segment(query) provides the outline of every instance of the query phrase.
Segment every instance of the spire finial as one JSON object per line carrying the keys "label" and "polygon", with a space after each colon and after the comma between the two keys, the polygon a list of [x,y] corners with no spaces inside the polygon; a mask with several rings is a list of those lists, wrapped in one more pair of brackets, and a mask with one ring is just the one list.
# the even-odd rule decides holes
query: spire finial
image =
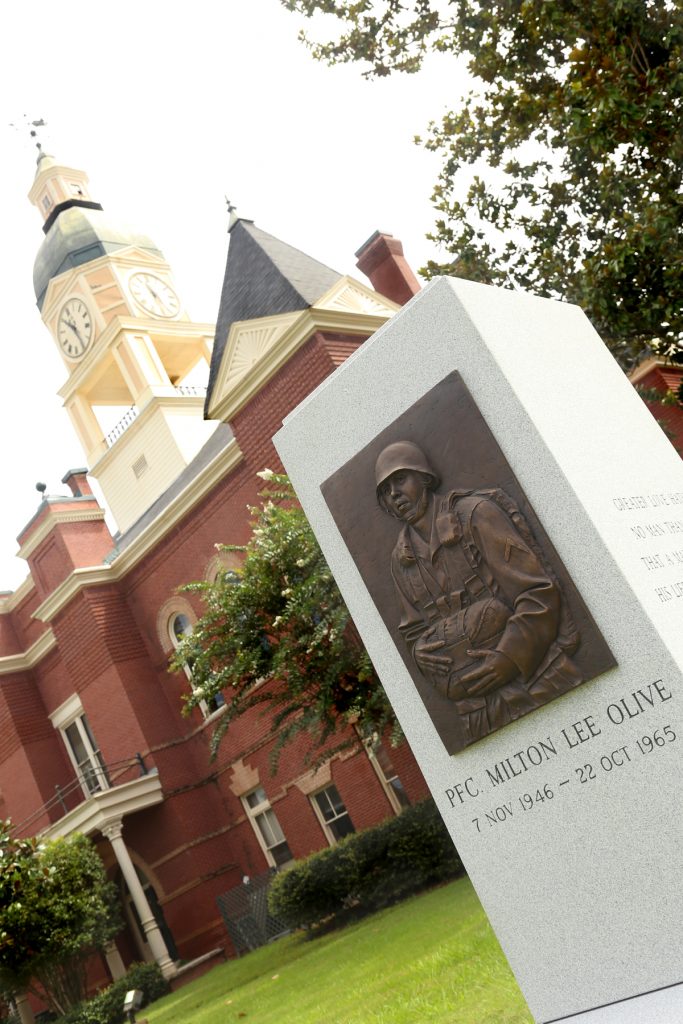
{"label": "spire finial", "polygon": [[237,208],[226,195],[225,200],[227,208],[229,215],[229,220],[228,231],[230,231],[239,218],[237,216],[235,212]]}
{"label": "spire finial", "polygon": [[46,127],[46,121],[42,118],[31,120],[25,113],[22,117],[23,124],[13,123],[9,125],[19,131],[27,131],[30,138],[38,151],[37,163],[40,163],[41,159],[47,155],[42,147],[42,143],[40,139],[38,129]]}
{"label": "spire finial", "polygon": [[38,151],[38,163],[44,154],[37,129],[46,126],[46,123],[44,119],[40,118],[29,122],[30,133],[30,137],[35,140],[35,144]]}

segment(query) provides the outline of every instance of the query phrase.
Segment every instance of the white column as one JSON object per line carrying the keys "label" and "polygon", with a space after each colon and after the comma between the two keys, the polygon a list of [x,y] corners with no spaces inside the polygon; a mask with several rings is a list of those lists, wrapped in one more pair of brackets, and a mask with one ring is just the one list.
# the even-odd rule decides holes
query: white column
{"label": "white column", "polygon": [[107,445],[103,435],[102,428],[94,413],[89,400],[78,391],[68,403],[66,408],[88,460],[88,465],[93,465],[98,458],[107,451]]}
{"label": "white column", "polygon": [[210,367],[212,354],[212,343],[208,337],[205,336],[200,339],[200,349],[203,359]]}
{"label": "white column", "polygon": [[35,1019],[34,1014],[28,999],[28,997],[25,993],[20,995],[15,995],[14,1000],[21,1023],[22,1024],[35,1024]]}
{"label": "white column", "polygon": [[105,957],[113,982],[124,976],[126,972],[124,964],[114,939],[105,945],[104,952]]}
{"label": "white column", "polygon": [[166,978],[172,977],[177,970],[169,955],[164,939],[152,912],[122,836],[122,824],[120,820],[102,827],[101,831],[110,841],[119,865],[134,903],[148,943],[155,959]]}

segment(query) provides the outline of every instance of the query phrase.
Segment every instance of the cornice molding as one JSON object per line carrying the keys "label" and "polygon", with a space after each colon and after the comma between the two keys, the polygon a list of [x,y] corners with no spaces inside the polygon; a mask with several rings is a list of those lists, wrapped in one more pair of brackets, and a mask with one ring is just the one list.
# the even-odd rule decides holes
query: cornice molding
{"label": "cornice molding", "polygon": [[40,167],[29,192],[28,197],[31,202],[35,203],[46,182],[52,178],[59,177],[75,177],[83,180],[86,184],[90,181],[84,171],[62,164],[50,163],[48,167],[43,167],[42,171]]}
{"label": "cornice molding", "polygon": [[[117,460],[125,449],[135,445],[138,439],[138,435],[146,430],[149,421],[161,409],[184,408],[195,408],[201,411],[205,400],[204,395],[190,395],[178,394],[174,387],[156,386],[153,392],[150,387],[151,397],[142,407],[136,417],[111,446],[106,449],[90,470],[90,474],[97,479],[106,469],[110,462]],[[163,390],[167,390],[168,394],[158,394]]]}
{"label": "cornice molding", "polygon": [[14,591],[0,597],[0,614],[5,614],[13,612],[28,596],[31,591],[35,588],[35,584],[30,572],[18,587]]}
{"label": "cornice molding", "polygon": [[315,304],[314,308],[321,309],[337,310],[378,315],[388,318],[401,308],[398,304],[370,288],[354,278],[346,275],[336,282]]}
{"label": "cornice molding", "polygon": [[49,653],[56,644],[56,637],[49,627],[26,651],[21,653],[0,657],[0,676],[11,674],[31,669]]}
{"label": "cornice molding", "polygon": [[158,771],[154,769],[146,775],[127,783],[113,786],[90,797],[55,823],[42,831],[41,836],[47,839],[66,837],[76,832],[88,835],[96,831],[103,832],[107,827],[114,826],[127,815],[149,808],[163,802],[164,796]]}
{"label": "cornice molding", "polygon": [[266,354],[275,348],[288,331],[292,329],[300,318],[301,312],[295,312],[259,318],[255,320],[245,321],[238,321],[232,324],[226,344],[216,385],[222,393],[229,393],[245,375],[249,374],[255,364],[261,361]]}
{"label": "cornice molding", "polygon": [[73,509],[61,512],[57,506],[49,506],[46,515],[20,548],[17,556],[27,560],[40,544],[52,531],[57,525],[71,523],[102,520],[106,517],[104,510],[100,508],[77,511]]}
{"label": "cornice molding", "polygon": [[157,268],[166,268],[169,275],[171,275],[171,268],[169,262],[162,256],[156,255],[152,252],[136,245],[131,246],[111,252],[88,264],[88,267],[95,266],[100,262],[114,263],[123,266],[135,267],[142,263],[154,264]]}
{"label": "cornice molding", "polygon": [[153,265],[155,269],[166,269],[170,274],[170,266],[165,259],[135,245],[131,245],[123,249],[104,254],[95,259],[68,269],[50,279],[46,291],[41,314],[44,320],[48,320],[55,312],[57,305],[61,303],[66,292],[71,289],[78,279],[87,275],[93,270],[97,271],[100,267],[111,264],[132,265],[148,264]]}
{"label": "cornice molding", "polygon": [[135,317],[131,315],[126,317],[116,316],[99,335],[85,358],[73,368],[67,380],[57,393],[67,402],[76,393],[83,390],[93,371],[100,362],[105,352],[111,348],[120,335],[125,333],[146,334],[153,338],[160,336],[167,338],[208,339],[212,344],[215,334],[215,325],[210,323],[199,323],[188,320],[159,320],[143,317]]}
{"label": "cornice molding", "polygon": [[34,618],[47,623],[72,600],[74,596],[87,586],[100,585],[114,581],[118,578],[110,566],[105,565],[93,567],[76,569],[42,602],[33,614]]}
{"label": "cornice molding", "polygon": [[208,412],[209,418],[229,422],[318,329],[353,335],[370,336],[401,307],[349,277],[343,277],[313,306],[298,313],[232,323]]}
{"label": "cornice molding", "polygon": [[[641,363],[627,375],[631,383],[635,385],[654,369],[667,367],[666,361],[660,357],[650,357]],[[680,367],[673,366],[673,369],[680,369]]]}
{"label": "cornice molding", "polygon": [[75,718],[80,716],[84,711],[79,693],[74,693],[60,705],[48,716],[52,724],[54,729],[62,729],[72,722]]}
{"label": "cornice molding", "polygon": [[224,476],[238,465],[244,457],[234,438],[212,461],[160,514],[111,564],[84,568],[74,570],[41,604],[34,613],[34,618],[49,623],[82,590],[87,587],[115,582],[121,579],[196,505],[209,493]]}

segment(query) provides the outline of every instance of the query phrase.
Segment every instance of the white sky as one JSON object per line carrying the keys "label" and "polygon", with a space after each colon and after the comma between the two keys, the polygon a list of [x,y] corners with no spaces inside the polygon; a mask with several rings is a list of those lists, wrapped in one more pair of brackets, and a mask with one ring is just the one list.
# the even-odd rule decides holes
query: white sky
{"label": "white sky", "polygon": [[439,253],[424,237],[435,219],[429,197],[439,169],[439,159],[413,144],[413,135],[425,132],[428,121],[456,104],[468,81],[451,56],[433,58],[421,74],[365,82],[357,65],[329,68],[315,62],[296,36],[304,20],[285,11],[277,0],[197,0],[181,5],[170,0],[119,0],[114,4],[75,0],[66,5],[38,0],[6,5],[2,16],[3,56],[0,68],[0,162],[4,203],[0,274],[4,383],[0,422],[4,453],[4,499],[0,507],[0,589],[14,589],[26,575],[26,565],[16,557],[16,536],[39,507],[36,480],[46,481],[48,493],[68,493],[60,477],[86,459],[56,392],[66,378],[66,369],[38,313],[32,288],[32,264],[43,237],[40,217],[26,197],[34,176],[36,154],[26,137],[7,126],[26,115],[48,121],[43,147],[61,162],[87,171],[92,195],[109,212],[154,238],[171,264],[177,285],[194,319],[212,322],[216,317],[227,249],[226,193],[242,216],[342,273],[357,275],[353,253],[377,228],[402,239],[407,258],[415,269]]}

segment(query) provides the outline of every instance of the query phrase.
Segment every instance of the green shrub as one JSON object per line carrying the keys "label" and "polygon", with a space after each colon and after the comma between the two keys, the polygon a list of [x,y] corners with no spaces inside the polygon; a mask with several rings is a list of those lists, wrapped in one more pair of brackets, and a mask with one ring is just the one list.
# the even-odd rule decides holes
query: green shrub
{"label": "green shrub", "polygon": [[269,907],[272,914],[291,928],[304,927],[310,929],[323,923],[334,924],[384,907],[428,886],[456,876],[463,871],[460,860],[433,801],[425,800],[375,827],[350,835],[333,847],[313,854],[274,878],[269,894]]}
{"label": "green shrub", "polygon": [[133,988],[143,991],[143,1006],[147,1005],[169,992],[169,987],[157,963],[133,964],[125,976],[112,983],[109,987],[90,999],[84,1002],[59,1019],[55,1024],[122,1024],[125,1018],[123,1006],[126,993]]}

